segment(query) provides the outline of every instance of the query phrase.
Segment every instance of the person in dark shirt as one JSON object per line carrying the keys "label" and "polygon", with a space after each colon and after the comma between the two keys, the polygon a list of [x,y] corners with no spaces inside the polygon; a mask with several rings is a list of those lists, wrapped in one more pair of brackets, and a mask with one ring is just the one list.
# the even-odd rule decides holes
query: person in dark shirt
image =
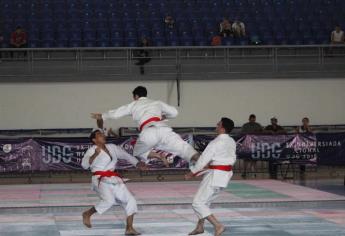
{"label": "person in dark shirt", "polygon": [[255,114],[251,114],[249,117],[249,122],[245,123],[242,127],[241,132],[241,134],[257,134],[262,133],[263,129],[261,125],[260,124],[256,122],[256,116]]}
{"label": "person in dark shirt", "polygon": [[[4,38],[0,30],[0,49],[2,48],[2,44],[4,40]],[[2,61],[2,52],[0,51],[0,64]]]}
{"label": "person in dark shirt", "polygon": [[[137,61],[136,65],[140,66],[140,72],[143,76],[144,72],[145,74],[144,65],[147,63],[152,59],[149,56],[149,51],[144,49],[140,49],[137,56],[138,58],[138,63]],[[147,47],[149,46],[149,42],[147,38],[143,38],[141,42],[140,48],[141,47]]]}
{"label": "person in dark shirt", "polygon": [[[253,134],[260,134],[264,131],[263,130],[262,126],[258,123],[256,121],[256,116],[255,114],[251,114],[249,117],[249,122],[245,123],[242,127],[241,132],[242,135]],[[242,173],[242,177],[245,178],[247,177],[247,173],[248,169],[254,176],[256,179],[256,160],[253,160],[250,155],[247,157],[243,159],[244,168],[244,172]]]}
{"label": "person in dark shirt", "polygon": [[296,128],[296,132],[299,133],[301,133],[312,134],[313,132],[312,128],[310,126],[310,119],[308,117],[304,117],[302,120],[302,124],[301,126]]}
{"label": "person in dark shirt", "polygon": [[286,132],[284,128],[282,126],[278,125],[278,119],[276,117],[272,117],[274,118],[271,118],[271,125],[266,126],[264,132],[268,134],[285,134]]}
{"label": "person in dark shirt", "polygon": [[172,16],[170,15],[166,15],[165,20],[164,18],[164,22],[167,28],[172,29],[175,27],[175,22]]}

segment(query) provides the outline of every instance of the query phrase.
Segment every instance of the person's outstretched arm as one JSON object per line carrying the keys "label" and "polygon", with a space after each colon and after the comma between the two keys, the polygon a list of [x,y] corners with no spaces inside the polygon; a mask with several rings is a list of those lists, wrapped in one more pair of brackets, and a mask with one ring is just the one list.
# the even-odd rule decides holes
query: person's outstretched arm
{"label": "person's outstretched arm", "polygon": [[162,110],[163,115],[167,118],[175,118],[178,114],[178,110],[174,107],[163,102],[160,102],[160,103]]}
{"label": "person's outstretched arm", "polygon": [[112,119],[118,119],[125,116],[131,115],[132,108],[134,104],[135,103],[131,103],[126,105],[125,105],[113,110],[103,113],[91,113],[91,117],[94,119],[98,120],[101,119],[105,120]]}

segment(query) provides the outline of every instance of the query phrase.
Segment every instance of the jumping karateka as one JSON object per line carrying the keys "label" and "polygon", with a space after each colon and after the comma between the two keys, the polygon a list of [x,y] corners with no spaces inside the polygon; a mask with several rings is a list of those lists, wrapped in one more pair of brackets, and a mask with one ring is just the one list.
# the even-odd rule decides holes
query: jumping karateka
{"label": "jumping karateka", "polygon": [[234,122],[228,118],[222,118],[217,125],[216,131],[218,135],[214,140],[210,142],[194,166],[190,166],[191,173],[186,174],[185,178],[190,179],[195,176],[204,174],[203,179],[195,196],[192,205],[192,207],[199,219],[196,228],[188,235],[196,235],[204,232],[204,223],[206,218],[214,227],[215,231],[215,236],[219,236],[225,231],[225,227],[219,222],[211,212],[210,207],[211,203],[224,188],[226,188],[233,174],[232,167],[236,160],[236,142],[228,135],[234,127]]}
{"label": "jumping karateka", "polygon": [[141,132],[134,147],[133,155],[140,158],[146,162],[153,158],[161,159],[168,168],[169,164],[164,156],[156,152],[152,151],[153,148],[172,153],[188,161],[192,160],[196,161],[199,156],[198,152],[189,144],[186,142],[168,126],[164,120],[167,118],[173,118],[177,116],[178,112],[176,108],[160,101],[155,101],[147,98],[147,91],[145,87],[139,86],[132,92],[134,101],[127,105],[122,106],[114,110],[111,110],[105,113],[91,113],[92,118],[105,120],[110,119],[117,119],[122,117],[131,115],[133,119],[137,124],[139,129]]}
{"label": "jumping karateka", "polygon": [[116,164],[118,159],[124,159],[131,163],[132,165],[145,170],[145,165],[119,147],[113,144],[106,144],[106,140],[105,136],[101,130],[96,130],[91,133],[90,138],[91,141],[94,145],[87,150],[82,160],[82,166],[85,170],[90,168],[93,174],[92,179],[92,189],[97,192],[100,198],[100,202],[95,206],[86,211],[82,214],[84,225],[91,229],[91,217],[95,212],[102,214],[109,209],[116,203],[120,204],[125,210],[127,217],[127,224],[125,234],[128,235],[140,235],[133,227],[134,214],[137,213],[137,206],[136,201],[125,185],[120,175],[115,170]]}

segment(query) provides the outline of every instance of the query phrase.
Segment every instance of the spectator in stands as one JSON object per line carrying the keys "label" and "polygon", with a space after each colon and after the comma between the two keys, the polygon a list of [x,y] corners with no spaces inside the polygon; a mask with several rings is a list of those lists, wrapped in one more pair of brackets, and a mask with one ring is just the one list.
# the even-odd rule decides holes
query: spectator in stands
{"label": "spectator in stands", "polygon": [[[27,35],[26,33],[21,26],[18,26],[15,31],[11,33],[10,44],[12,48],[25,48],[27,45]],[[13,52],[11,52],[11,57],[13,57]],[[24,52],[24,56],[26,56],[26,52]]]}
{"label": "spectator in stands", "polygon": [[[144,65],[147,63],[152,59],[149,56],[149,51],[144,49],[140,49],[138,53],[138,63],[137,61],[136,65],[140,66],[140,72],[143,76],[144,72],[145,74]],[[147,38],[143,38],[141,42],[140,47],[147,47],[151,44],[149,44],[149,40]]]}
{"label": "spectator in stands", "polygon": [[220,22],[219,29],[220,35],[224,37],[226,37],[233,36],[232,25],[228,19],[227,18],[223,18],[222,22]]}
{"label": "spectator in stands", "polygon": [[212,37],[211,42],[211,46],[220,46],[222,44],[222,40],[221,36],[217,35],[216,35]]}
{"label": "spectator in stands", "polygon": [[302,124],[301,126],[296,128],[296,132],[299,133],[307,133],[312,134],[313,132],[312,128],[310,126],[310,121],[308,117],[304,117],[302,120]]}
{"label": "spectator in stands", "polygon": [[278,125],[278,121],[276,117],[272,117],[274,118],[271,118],[271,125],[266,126],[264,132],[270,134],[285,134],[286,132],[284,128],[282,126]]}
{"label": "spectator in stands", "polygon": [[249,117],[249,122],[245,123],[242,127],[241,133],[244,134],[255,134],[262,133],[263,129],[261,125],[260,124],[256,122],[256,116],[255,114],[251,114]]}
{"label": "spectator in stands", "polygon": [[344,36],[344,32],[338,24],[337,26],[336,26],[334,31],[332,31],[331,36],[331,43],[334,44],[344,44],[345,42]]}
{"label": "spectator in stands", "polygon": [[175,21],[174,20],[172,16],[170,15],[166,15],[164,20],[166,27],[171,29],[174,28]]}
{"label": "spectator in stands", "polygon": [[[249,122],[245,123],[242,127],[241,132],[242,135],[251,134],[258,134],[262,133],[263,129],[261,125],[260,124],[256,122],[256,116],[255,114],[251,114],[249,117]],[[244,172],[242,173],[242,177],[246,179],[248,172],[247,172],[249,169],[256,179],[256,160],[253,160],[251,156],[249,156],[243,159],[244,168]]]}
{"label": "spectator in stands", "polygon": [[235,37],[245,37],[246,35],[245,24],[242,22],[238,20],[237,21],[236,19],[232,25],[232,30],[234,34]]}
{"label": "spectator in stands", "polygon": [[[0,50],[2,48],[2,43],[3,45],[4,38],[1,32],[0,33]],[[0,64],[2,61],[2,52],[0,51]]]}

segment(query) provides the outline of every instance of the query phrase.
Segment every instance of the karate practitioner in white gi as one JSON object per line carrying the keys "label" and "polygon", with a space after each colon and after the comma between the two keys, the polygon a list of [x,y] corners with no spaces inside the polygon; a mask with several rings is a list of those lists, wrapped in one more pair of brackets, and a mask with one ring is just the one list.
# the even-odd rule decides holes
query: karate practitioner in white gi
{"label": "karate practitioner in white gi", "polygon": [[137,213],[137,206],[136,201],[125,185],[120,175],[115,171],[116,165],[118,159],[124,159],[128,161],[133,165],[141,169],[145,169],[145,165],[129,154],[121,148],[113,144],[106,144],[106,138],[101,130],[95,130],[90,134],[90,139],[94,145],[87,150],[82,160],[82,166],[85,170],[90,168],[93,174],[92,179],[92,187],[95,192],[97,192],[100,198],[100,202],[96,205],[83,213],[83,222],[86,227],[91,228],[91,217],[95,212],[102,214],[109,209],[115,204],[117,203],[123,207],[127,216],[127,223],[125,235],[141,235],[134,229],[133,224],[134,214]]}
{"label": "karate practitioner in white gi", "polygon": [[98,120],[117,119],[126,116],[132,116],[133,120],[137,123],[138,127],[141,132],[134,147],[133,155],[147,162],[152,158],[160,158],[168,168],[169,164],[164,156],[156,152],[152,152],[153,148],[165,151],[179,156],[188,161],[192,160],[196,161],[199,156],[198,152],[189,144],[185,141],[168,126],[164,120],[167,118],[173,118],[177,116],[178,112],[176,108],[160,101],[155,101],[147,98],[147,91],[145,87],[139,86],[133,91],[133,102],[102,114],[100,113],[92,113],[91,117]]}
{"label": "karate practitioner in white gi", "polygon": [[203,179],[195,196],[192,205],[192,207],[199,219],[196,228],[188,235],[195,235],[204,233],[204,223],[206,218],[214,227],[215,231],[214,235],[219,236],[225,231],[225,227],[221,224],[211,212],[210,207],[211,202],[215,199],[222,190],[226,188],[233,174],[232,167],[236,160],[236,142],[228,135],[234,127],[234,122],[228,118],[222,118],[217,125],[216,131],[218,135],[214,140],[210,142],[194,166],[190,167],[191,172],[186,174],[185,179],[190,179],[195,176],[204,174]]}

